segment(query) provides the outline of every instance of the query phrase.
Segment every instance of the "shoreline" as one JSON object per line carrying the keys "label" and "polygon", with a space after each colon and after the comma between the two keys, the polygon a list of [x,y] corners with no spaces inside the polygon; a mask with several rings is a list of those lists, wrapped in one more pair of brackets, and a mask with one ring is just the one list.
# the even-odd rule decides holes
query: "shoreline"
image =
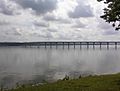
{"label": "shoreline", "polygon": [[22,85],[18,87],[14,88],[16,89],[6,90],[2,90],[5,91],[120,91],[120,73],[116,73],[118,74],[114,74],[100,75],[92,75],[94,76],[90,75],[85,77],[80,77],[76,79],[71,79],[66,76],[63,80],[59,80],[55,82],[42,84],[34,84]]}

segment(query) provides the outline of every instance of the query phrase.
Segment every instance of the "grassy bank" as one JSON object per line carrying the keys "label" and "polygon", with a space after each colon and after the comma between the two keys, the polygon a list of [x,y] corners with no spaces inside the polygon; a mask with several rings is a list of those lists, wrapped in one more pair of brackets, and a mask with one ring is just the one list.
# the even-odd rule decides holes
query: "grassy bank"
{"label": "grassy bank", "polygon": [[68,80],[64,80],[63,82],[63,80],[55,82],[56,83],[50,83],[42,85],[34,86],[29,85],[23,86],[13,90],[9,90],[12,91],[120,91],[120,74],[112,74],[114,75],[109,75],[93,76],[85,77],[77,79]]}

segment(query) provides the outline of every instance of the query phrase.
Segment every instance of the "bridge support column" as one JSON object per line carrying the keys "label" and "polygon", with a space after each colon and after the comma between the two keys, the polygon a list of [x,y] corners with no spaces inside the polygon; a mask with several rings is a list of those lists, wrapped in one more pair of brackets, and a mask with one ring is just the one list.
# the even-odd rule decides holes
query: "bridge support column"
{"label": "bridge support column", "polygon": [[52,43],[50,41],[50,49],[52,49]]}
{"label": "bridge support column", "polygon": [[107,49],[109,49],[109,42],[107,42]]}
{"label": "bridge support column", "polygon": [[73,43],[74,45],[74,50],[75,48],[75,42]]}
{"label": "bridge support column", "polygon": [[89,42],[87,42],[87,49],[89,49]]}
{"label": "bridge support column", "polygon": [[101,47],[102,43],[100,41],[100,50],[102,49],[102,45]]}
{"label": "bridge support column", "polygon": [[68,41],[68,48],[69,50],[69,46],[70,46]]}
{"label": "bridge support column", "polygon": [[115,42],[115,49],[117,49],[117,42]]}
{"label": "bridge support column", "polygon": [[58,47],[58,43],[56,41],[56,50]]}
{"label": "bridge support column", "polygon": [[39,44],[37,47],[38,48],[40,48]]}
{"label": "bridge support column", "polygon": [[93,49],[95,49],[95,42],[93,42]]}
{"label": "bridge support column", "polygon": [[64,41],[63,43],[63,50],[64,48]]}
{"label": "bridge support column", "polygon": [[80,49],[82,49],[82,43],[80,41]]}
{"label": "bridge support column", "polygon": [[45,41],[45,43],[45,50],[47,47],[46,48],[47,45]]}

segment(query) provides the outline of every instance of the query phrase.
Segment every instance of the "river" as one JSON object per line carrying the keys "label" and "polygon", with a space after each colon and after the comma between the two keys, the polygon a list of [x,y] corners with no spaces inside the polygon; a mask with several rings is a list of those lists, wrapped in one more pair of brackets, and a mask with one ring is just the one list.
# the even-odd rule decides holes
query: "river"
{"label": "river", "polygon": [[110,46],[109,50],[105,47],[107,46],[102,46],[102,49],[99,48],[99,46],[96,46],[94,50],[91,45],[89,49],[87,49],[84,45],[81,50],[78,45],[74,50],[74,46],[70,46],[69,50],[66,46],[64,49],[62,47],[58,47],[57,49],[53,47],[52,49],[50,48],[46,48],[46,49],[42,47],[39,48],[35,47],[10,47],[0,47],[0,85],[1,85],[8,88],[15,86],[16,83],[20,83],[23,84],[31,82],[32,83],[41,83],[44,81],[51,81],[55,80],[62,79],[66,76],[64,75],[68,75],[72,78],[75,78],[81,75],[86,76],[86,75],[95,74],[107,74],[116,73],[120,72],[120,50],[119,46],[117,50],[114,49],[114,46]]}

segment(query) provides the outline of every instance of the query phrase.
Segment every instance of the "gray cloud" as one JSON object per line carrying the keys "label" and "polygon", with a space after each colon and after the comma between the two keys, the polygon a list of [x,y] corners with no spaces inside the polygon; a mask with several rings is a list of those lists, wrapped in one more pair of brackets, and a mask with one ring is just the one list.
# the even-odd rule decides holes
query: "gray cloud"
{"label": "gray cloud", "polygon": [[22,34],[14,28],[9,29],[11,30],[5,32],[6,35],[9,36],[21,36]]}
{"label": "gray cloud", "polygon": [[0,12],[7,15],[12,15],[13,14],[13,10],[9,7],[11,7],[10,4],[7,4],[9,3],[4,0],[0,0]]}
{"label": "gray cloud", "polygon": [[53,15],[48,14],[46,15],[42,18],[46,21],[52,21],[53,22],[54,21],[59,23],[70,24],[72,22],[68,19],[66,19],[59,17],[57,17]]}
{"label": "gray cloud", "polygon": [[71,38],[70,37],[63,34],[59,34],[59,38],[57,39],[64,40],[70,40]]}
{"label": "gray cloud", "polygon": [[55,19],[57,18],[53,15],[45,15],[43,18],[44,20],[49,21],[58,21],[58,19]]}
{"label": "gray cloud", "polygon": [[29,8],[30,8],[36,12],[36,14],[42,14],[53,11],[55,9],[56,9],[57,4],[57,0],[11,0],[14,1],[24,8],[24,9]]}
{"label": "gray cloud", "polygon": [[118,31],[110,30],[106,31],[102,34],[107,35],[114,35],[118,34]]}
{"label": "gray cloud", "polygon": [[93,17],[94,16],[92,11],[92,7],[91,9],[90,5],[86,5],[82,2],[78,2],[78,5],[76,7],[73,12],[70,12],[68,13],[69,17],[74,18],[87,17]]}
{"label": "gray cloud", "polygon": [[47,32],[43,35],[39,34],[38,37],[41,37],[48,40],[51,39],[55,38],[54,37],[51,32]]}
{"label": "gray cloud", "polygon": [[0,41],[6,42],[10,41],[8,42],[15,41],[22,41],[26,40],[24,37],[23,35],[22,37],[22,33],[14,28],[10,26],[2,26],[4,27],[0,26],[0,30],[1,28],[0,33]]}
{"label": "gray cloud", "polygon": [[112,26],[105,22],[101,20],[98,20],[99,24],[98,25],[99,28],[106,30],[108,30],[112,28]]}
{"label": "gray cloud", "polygon": [[[98,9],[94,8],[98,5],[93,6],[95,16],[92,11],[93,11],[91,7],[92,3],[90,0],[76,0],[72,3],[71,1],[59,0],[0,0],[0,32],[1,30],[0,37],[0,41],[10,41],[8,40],[15,41],[27,41],[46,40],[50,39],[57,40],[78,40],[76,39],[83,40],[94,40],[101,39],[101,40],[109,37],[110,39],[114,38],[115,40],[119,39],[119,31],[114,31],[114,29],[108,24],[103,21],[97,20],[100,15],[96,14],[96,13]],[[70,12],[71,9],[74,8],[74,10]],[[65,7],[61,6],[63,5],[67,5]],[[69,17],[66,15],[68,13]],[[93,18],[88,18],[86,17],[91,17]],[[76,1],[77,1],[78,4],[76,4]],[[89,22],[93,21],[93,23]],[[93,4],[95,4],[94,1]],[[86,19],[85,20],[85,21],[82,20]],[[58,7],[56,6],[59,5]],[[16,28],[11,28],[14,27]]]}
{"label": "gray cloud", "polygon": [[38,27],[49,27],[49,24],[45,22],[35,21],[33,24]]}
{"label": "gray cloud", "polygon": [[111,25],[100,19],[99,21],[98,19],[99,24],[98,22],[98,27],[103,30],[105,31],[101,34],[106,35],[114,35],[119,34],[119,32],[114,30],[114,29]]}
{"label": "gray cloud", "polygon": [[9,22],[4,20],[0,20],[0,26],[4,26],[5,24],[5,26],[11,24]]}
{"label": "gray cloud", "polygon": [[7,0],[0,0],[0,13],[7,15],[15,15],[20,14],[20,13],[17,6],[14,2]]}
{"label": "gray cloud", "polygon": [[59,30],[52,28],[48,28],[47,30],[50,32],[57,32]]}
{"label": "gray cloud", "polygon": [[58,22],[66,24],[71,24],[71,21],[67,19],[60,19],[62,20]]}
{"label": "gray cloud", "polygon": [[72,28],[85,28],[87,26],[79,21],[76,21],[76,24],[73,25]]}

